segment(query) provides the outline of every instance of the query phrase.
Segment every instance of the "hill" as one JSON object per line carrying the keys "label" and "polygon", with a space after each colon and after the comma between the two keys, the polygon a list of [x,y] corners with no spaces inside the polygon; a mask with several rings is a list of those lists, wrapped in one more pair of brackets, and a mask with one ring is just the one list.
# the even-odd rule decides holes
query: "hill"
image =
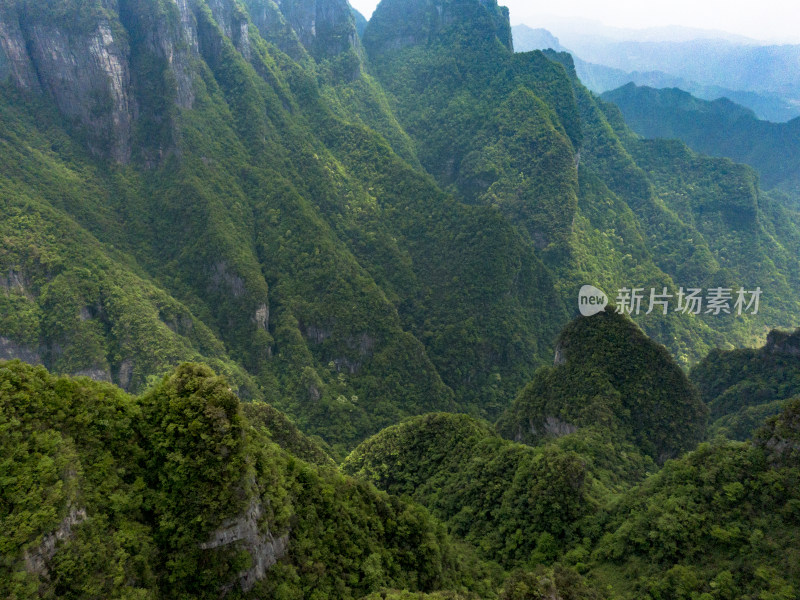
{"label": "hill", "polygon": [[654,343],[627,317],[617,313],[616,308],[609,307],[599,315],[578,318],[565,328],[558,340],[554,367],[541,369],[499,420],[498,429],[505,437],[534,445],[591,426],[613,434],[614,439],[631,441],[644,453],[661,463],[695,446],[704,436],[706,411],[697,392],[663,346]]}
{"label": "hill", "polygon": [[627,122],[636,133],[648,138],[677,138],[698,152],[713,156],[723,156],[752,166],[759,172],[764,189],[778,188],[796,195],[800,192],[800,117],[784,124],[758,120],[752,112],[724,98],[710,102],[698,99],[678,89],[655,89],[629,84],[623,87],[603,94],[603,98],[619,106]]}
{"label": "hill", "polygon": [[468,550],[456,545],[424,510],[341,475],[326,459],[310,464],[291,453],[301,443],[319,457],[325,456],[297,431],[276,419],[268,405],[249,404],[246,416],[226,381],[200,365],[184,364],[141,397],[131,397],[112,385],[81,378],[57,378],[38,367],[0,361],[0,445],[3,457],[2,474],[0,593],[5,598],[93,598],[108,597],[281,598],[322,597],[357,598],[385,587],[431,592],[442,589],[492,594],[492,570],[480,565]]}
{"label": "hill", "polygon": [[742,349],[730,351],[714,350],[702,361],[692,369],[691,378],[700,391],[704,401],[709,408],[712,420],[711,432],[724,434],[733,439],[742,440],[749,439],[766,418],[779,413],[788,400],[800,394],[800,331],[791,334],[772,330],[764,347],[757,349]]}

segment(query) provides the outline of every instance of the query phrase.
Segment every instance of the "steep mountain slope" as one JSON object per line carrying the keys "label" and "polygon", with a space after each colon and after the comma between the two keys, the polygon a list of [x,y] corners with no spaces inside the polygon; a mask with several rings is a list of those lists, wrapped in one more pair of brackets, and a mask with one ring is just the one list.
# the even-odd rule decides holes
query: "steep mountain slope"
{"label": "steep mountain slope", "polygon": [[797,452],[800,435],[800,401],[794,401],[781,415],[770,420],[752,443],[727,442],[713,445],[705,444],[685,457],[667,464],[663,470],[632,490],[611,512],[604,534],[593,552],[589,576],[598,586],[612,585],[619,598],[775,598],[796,596],[800,577],[796,540],[800,526],[800,499],[797,485],[800,474]]}
{"label": "steep mountain slope", "polygon": [[615,439],[631,441],[644,453],[661,463],[691,448],[703,439],[707,412],[697,392],[663,346],[654,343],[626,317],[617,313],[615,308],[607,307],[604,313],[575,320],[559,336],[554,367],[541,369],[498,422],[498,429],[505,437],[534,444],[588,427],[594,427],[613,432]]}
{"label": "steep mountain slope", "polygon": [[709,406],[712,422],[710,430],[712,434],[722,433],[733,439],[747,440],[766,417],[778,414],[789,399],[800,394],[800,330],[792,334],[775,330],[770,333],[765,346],[759,349],[742,349],[731,351],[714,350],[691,370],[691,378],[700,391],[704,401]]}
{"label": "steep mountain slope", "polygon": [[[580,282],[594,281],[607,290],[615,290],[639,280],[645,289],[688,285],[687,280],[728,287],[731,275],[740,281],[753,281],[756,274],[749,266],[751,257],[735,257],[707,231],[698,230],[705,218],[698,218],[706,189],[702,189],[695,204],[667,205],[660,194],[673,193],[668,184],[694,197],[694,188],[713,186],[720,200],[715,209],[723,219],[742,214],[736,206],[747,197],[751,207],[745,236],[760,260],[767,261],[775,254],[793,265],[784,272],[797,272],[790,248],[771,248],[773,237],[758,207],[760,194],[747,170],[718,173],[723,163],[708,161],[691,169],[682,166],[672,181],[664,182],[661,172],[676,168],[668,161],[639,168],[634,137],[616,113],[590,95],[576,79],[570,58],[562,54],[512,54],[507,49],[504,30],[497,34],[492,4],[482,4],[479,30],[465,35],[466,23],[458,19],[433,16],[419,30],[439,32],[435,38],[400,35],[396,15],[400,8],[388,0],[379,6],[364,35],[365,48],[378,78],[397,99],[400,121],[418,144],[422,164],[445,187],[479,205],[497,207],[526,234],[567,298],[576,292]],[[743,335],[742,321],[676,318],[672,314],[658,320],[642,319],[643,326],[685,361],[687,349],[723,343],[707,327]],[[762,265],[759,274],[772,273],[786,299],[794,280],[786,281],[776,267]],[[442,3],[443,15],[460,4]],[[720,233],[739,236],[730,225]],[[565,73],[553,61],[564,63]],[[620,233],[609,237],[611,228]]]}
{"label": "steep mountain slope", "polygon": [[[124,263],[191,308],[225,345],[225,351],[256,380],[260,394],[283,403],[311,430],[327,434],[336,443],[358,438],[403,416],[437,408],[452,408],[452,395],[427,357],[425,349],[406,328],[427,322],[426,335],[454,337],[453,322],[463,323],[459,312],[448,323],[431,322],[430,302],[447,315],[455,304],[476,315],[490,291],[537,278],[512,227],[495,217],[489,238],[476,239],[491,214],[454,203],[418,170],[410,142],[389,110],[385,96],[362,70],[346,4],[318,7],[328,27],[316,26],[317,15],[284,2],[285,16],[270,2],[250,2],[251,17],[235,2],[195,3],[173,7],[170,3],[122,3],[118,15],[95,4],[80,14],[67,2],[65,15],[4,4],[4,20],[12,32],[4,38],[20,67],[12,75],[13,87],[23,87],[27,81],[19,73],[42,73],[43,80],[60,77],[64,70],[58,60],[74,55],[81,77],[98,68],[94,84],[124,99],[96,109],[115,123],[127,109],[132,129],[118,132],[85,113],[59,119],[55,111],[48,131],[36,131],[36,117],[47,100],[7,88],[6,106],[18,136],[7,141],[14,151],[4,163],[8,185],[19,185],[23,171],[34,190],[11,199],[59,211],[96,237],[104,251],[124,254]],[[41,346],[45,363],[63,372],[96,372],[102,366],[106,378],[139,389],[142,379],[127,379],[130,370],[145,376],[164,371],[170,362],[215,356],[209,351],[168,356],[155,365],[112,351],[123,342],[114,325],[89,323],[84,329],[97,329],[101,348],[90,357],[70,356],[71,364],[58,363],[49,349],[63,344],[61,331],[52,331],[34,319],[43,310],[40,289],[18,290],[11,301],[28,308],[10,313],[4,323],[6,356],[33,356]],[[59,194],[60,179],[52,193],[33,184],[37,170],[45,170],[30,158],[51,160],[47,171],[98,173],[86,193]],[[41,93],[67,116],[72,96],[83,106],[91,92],[79,76],[52,86]],[[115,51],[126,75],[116,80],[111,53],[96,54],[91,41],[115,30],[129,44]],[[84,27],[63,33],[63,48],[41,53],[36,48],[48,41],[36,32],[57,26],[60,17]],[[530,313],[529,299],[489,299],[487,320],[511,313]],[[6,257],[7,281],[25,281],[35,275],[15,254]],[[441,287],[453,288],[457,277],[486,286],[484,296],[459,303],[470,291],[458,286],[459,299]],[[136,339],[145,357],[165,354],[161,340]],[[510,268],[491,269],[485,261],[490,253],[506,257]],[[165,329],[157,310],[137,322],[158,330]],[[94,297],[61,303],[104,307],[98,291]],[[30,231],[31,252],[40,252],[42,234]],[[69,137],[87,140],[96,158],[83,151]],[[22,138],[41,143],[24,153]],[[166,26],[151,28],[151,19],[164,16]],[[404,407],[397,393],[417,405]],[[51,253],[63,252],[57,239]],[[543,283],[546,298],[554,284]]]}
{"label": "steep mountain slope", "polygon": [[784,123],[772,123],[758,120],[750,111],[725,99],[709,102],[697,99],[678,89],[654,89],[631,84],[605,93],[602,97],[620,108],[628,125],[637,133],[648,138],[678,138],[697,152],[713,156],[723,156],[752,166],[759,172],[764,189],[778,188],[800,195],[800,118]]}
{"label": "steep mountain slope", "polygon": [[493,597],[491,571],[450,539],[425,511],[339,474],[335,467],[306,463],[273,441],[292,439],[286,446],[313,449],[314,444],[272,418],[270,406],[259,404],[248,405],[248,418],[226,382],[203,367],[185,364],[139,398],[129,396],[113,386],[84,379],[56,378],[45,371],[17,362],[0,362],[0,439],[3,485],[0,494],[0,544],[4,559],[0,565],[0,593],[5,598],[149,598],[172,597],[215,598],[357,598],[386,586],[414,591],[480,592],[482,597]]}
{"label": "steep mountain slope", "polygon": [[[758,317],[651,315],[639,322],[687,365],[713,346],[740,345],[762,337],[768,325],[796,325],[797,302],[790,293],[798,238],[794,212],[766,206],[749,171],[696,157],[691,168],[678,164],[682,178],[664,177],[677,168],[656,149],[642,150],[620,119],[579,85],[564,55],[513,54],[507,13],[491,2],[383,3],[359,41],[353,16],[344,1],[197,0],[41,3],[17,0],[0,6],[3,78],[0,96],[4,244],[0,256],[2,356],[40,362],[59,373],[85,373],[140,392],[180,360],[204,361],[229,375],[241,397],[266,400],[292,415],[306,432],[323,436],[341,454],[369,435],[410,415],[452,409],[494,419],[551,354],[557,333],[573,313],[576,291],[588,281],[607,289],[719,285],[769,288],[769,298]],[[748,254],[733,257],[730,241],[739,236]]]}

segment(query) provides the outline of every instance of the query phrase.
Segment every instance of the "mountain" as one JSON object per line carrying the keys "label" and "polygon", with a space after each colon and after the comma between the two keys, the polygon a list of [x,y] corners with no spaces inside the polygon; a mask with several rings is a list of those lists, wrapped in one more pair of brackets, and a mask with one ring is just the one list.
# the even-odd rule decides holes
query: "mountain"
{"label": "mountain", "polygon": [[0,363],[0,443],[3,459],[3,500],[0,511],[4,560],[0,566],[0,591],[4,598],[98,598],[103,597],[284,598],[315,597],[359,598],[384,586],[419,591],[485,592],[492,572],[478,563],[470,551],[455,543],[424,510],[338,473],[319,448],[313,451],[318,460],[309,463],[290,452],[293,445],[315,446],[291,427],[289,449],[277,445],[276,438],[287,439],[285,428],[272,420],[269,406],[256,403],[244,408],[225,382],[206,367],[184,364],[141,397],[131,397],[109,384],[52,376],[40,367],[30,367],[17,361]]}
{"label": "mountain", "polygon": [[661,463],[693,447],[703,439],[707,412],[697,392],[663,346],[654,343],[627,317],[610,307],[597,315],[579,318],[566,327],[559,337],[553,367],[541,369],[499,420],[498,429],[505,437],[533,444],[587,427],[596,427],[612,432],[616,439],[631,441],[640,451]]}
{"label": "mountain", "polygon": [[777,45],[699,32],[695,35],[674,37],[666,36],[644,36],[624,31],[612,37],[600,31],[575,31],[568,23],[548,28],[568,47],[585,61],[627,71],[660,71],[705,85],[715,85],[737,90],[776,93],[788,99],[796,100],[799,80],[792,67],[800,54],[800,45],[785,44]]}
{"label": "mountain", "polygon": [[656,464],[695,447],[703,438],[707,411],[696,390],[663,347],[653,343],[628,318],[611,310],[591,317],[580,317],[567,326],[559,338],[555,369],[542,368],[495,427],[468,416],[438,413],[412,418],[384,430],[360,444],[341,465],[344,471],[394,495],[408,497],[428,508],[435,517],[446,523],[452,533],[476,546],[487,560],[496,560],[509,569],[542,562],[546,564],[581,544],[587,527],[596,521],[601,506],[657,470]]}
{"label": "mountain", "polygon": [[[678,140],[644,140],[627,126],[619,109],[583,87],[568,53],[514,51],[508,12],[492,0],[383,0],[364,30],[345,0],[8,0],[0,4],[0,521],[0,596],[12,598],[253,598],[578,599],[662,597],[791,597],[796,580],[796,422],[793,404],[750,443],[725,441],[701,446],[707,410],[684,371],[711,351],[763,344],[771,328],[800,326],[800,216],[784,194],[763,190],[752,167],[696,153]],[[763,293],[759,310],[676,311],[687,287]],[[656,290],[626,317],[610,311],[579,319],[578,292],[589,283],[607,292],[611,305],[623,306],[622,288]],[[652,303],[657,294],[672,301],[669,311]]]}
{"label": "mountain", "polygon": [[602,97],[618,106],[632,129],[644,137],[653,138],[678,138],[698,152],[714,156],[724,156],[752,166],[760,173],[762,186],[767,189],[778,188],[796,195],[800,192],[800,117],[786,123],[772,123],[758,120],[751,111],[724,98],[713,102],[700,100],[678,89],[656,89],[629,84],[616,90],[604,93]]}
{"label": "mountain", "polygon": [[797,103],[782,97],[778,94],[730,89],[716,85],[705,85],[660,71],[638,71],[628,72],[605,66],[591,63],[575,58],[575,64],[577,73],[582,82],[595,93],[602,94],[616,89],[630,83],[655,88],[678,88],[690,93],[698,98],[709,101],[728,99],[753,111],[759,119],[776,123],[782,123],[797,118],[800,114]]}
{"label": "mountain", "polygon": [[695,451],[666,465],[664,469],[635,488],[611,510],[610,516],[585,568],[588,578],[598,586],[612,585],[620,598],[663,597],[667,598],[716,597],[742,598],[791,596],[796,593],[798,579],[796,537],[798,533],[800,501],[795,483],[798,474],[796,454],[800,403],[796,401],[766,424],[753,443],[725,442],[703,445]]}
{"label": "mountain", "polygon": [[[484,556],[498,558],[505,567],[540,563],[581,573],[587,594],[601,590],[615,598],[757,597],[792,595],[799,579],[794,540],[798,532],[798,449],[800,399],[791,402],[759,428],[751,442],[742,443],[718,438],[712,443],[686,444],[691,450],[657,467],[625,439],[624,428],[613,428],[611,420],[628,417],[635,422],[644,422],[639,409],[627,410],[599,391],[582,427],[572,427],[554,418],[548,420],[549,434],[536,439],[534,448],[498,438],[489,426],[466,416],[437,414],[414,418],[389,428],[361,444],[342,464],[345,472],[424,505],[456,535],[471,542]],[[619,398],[658,410],[673,410],[672,402],[697,406],[699,396],[668,356],[621,317],[602,313],[575,321],[563,332],[557,370],[573,363],[584,366],[581,375],[554,377],[549,380],[551,396],[573,411],[581,410],[574,388],[592,382],[592,371],[619,370],[619,381],[638,382]],[[690,427],[703,423],[695,418],[703,412],[693,411],[662,423],[668,427]],[[608,462],[629,467],[621,478],[603,469]],[[643,354],[637,368],[619,356],[631,357],[632,344]],[[775,341],[782,347],[794,347],[795,339],[785,335]],[[721,356],[717,364],[736,370],[738,364]],[[664,376],[683,379],[678,386],[665,385]],[[509,576],[505,589],[525,578]]]}
{"label": "mountain", "polygon": [[[572,53],[576,71],[582,83],[593,92],[600,94],[616,89],[630,83],[657,88],[679,88],[708,101],[726,98],[753,110],[762,119],[779,123],[792,120],[800,115],[800,110],[796,101],[777,92],[770,92],[764,89],[736,89],[731,82],[724,84],[701,83],[697,80],[660,68],[650,67],[639,69],[613,67],[605,63],[585,60],[577,53],[563,47],[555,36],[546,29],[533,29],[525,25],[512,26],[515,50],[521,52],[551,49]],[[608,36],[618,36],[622,39],[644,42],[668,42],[684,44],[697,39],[707,39],[690,36],[702,34],[710,36],[713,32],[708,32],[678,29],[681,35],[671,35],[672,31],[653,30],[617,30],[612,28]],[[589,32],[582,29],[579,40],[589,36]],[[744,44],[757,44],[751,40],[739,40]],[[611,39],[602,38],[606,43],[611,44]],[[565,22],[560,23],[570,31]],[[599,39],[595,30],[594,38]],[[728,41],[737,41],[734,37]]]}
{"label": "mountain", "polygon": [[742,349],[730,351],[715,350],[692,369],[691,378],[701,392],[704,401],[709,408],[712,420],[711,433],[722,433],[733,439],[748,440],[766,418],[779,413],[788,400],[800,394],[800,330],[790,333],[775,330],[769,334],[766,345],[759,349]]}
{"label": "mountain", "polygon": [[526,52],[532,50],[538,50],[551,49],[561,53],[569,51],[561,45],[558,39],[547,30],[542,28],[533,29],[525,25],[517,25],[512,27],[512,33],[515,51]]}
{"label": "mountain", "polygon": [[44,365],[58,374],[85,374],[138,394],[183,361],[204,362],[226,375],[241,399],[266,401],[290,415],[306,433],[323,437],[340,457],[370,435],[409,416],[435,411],[463,411],[494,421],[551,355],[557,334],[575,313],[576,292],[589,281],[610,292],[630,285],[678,293],[681,286],[764,288],[767,295],[759,315],[640,315],[636,321],[687,366],[712,349],[760,342],[771,326],[798,326],[796,215],[760,191],[754,173],[744,167],[636,139],[612,107],[597,100],[579,82],[566,54],[513,53],[507,11],[488,1],[383,2],[359,39],[351,9],[344,1],[199,0],[177,5],[165,0],[47,4],[19,0],[0,6],[5,82],[0,90],[2,217],[0,356]]}

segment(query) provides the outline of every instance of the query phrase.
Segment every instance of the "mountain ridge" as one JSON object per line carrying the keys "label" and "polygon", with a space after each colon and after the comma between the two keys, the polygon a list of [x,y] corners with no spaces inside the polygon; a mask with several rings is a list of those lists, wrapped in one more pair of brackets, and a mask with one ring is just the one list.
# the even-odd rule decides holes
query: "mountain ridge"
{"label": "mountain ridge", "polygon": [[[494,420],[551,355],[556,335],[574,312],[574,294],[588,280],[610,291],[633,283],[673,289],[692,283],[747,285],[757,272],[769,274],[774,296],[762,316],[736,321],[676,316],[640,318],[645,330],[666,342],[682,364],[692,363],[713,346],[748,343],[779,320],[793,326],[789,293],[793,221],[766,200],[748,171],[696,156],[678,168],[704,195],[670,199],[684,183],[666,175],[664,148],[642,148],[618,117],[581,87],[562,55],[512,52],[507,14],[495,2],[445,3],[424,18],[397,26],[404,5],[386,1],[367,26],[362,47],[353,16],[343,2],[180,2],[124,0],[116,13],[101,3],[63,6],[76,22],[53,38],[76,55],[77,76],[38,92],[8,82],[3,86],[5,236],[14,242],[2,254],[3,356],[31,358],[60,373],[89,373],[138,393],[180,361],[205,361],[229,377],[243,398],[269,401],[343,454],[366,436],[407,416],[438,410],[460,410]],[[46,9],[9,19],[15,5],[4,5],[3,21],[33,31],[60,27]],[[55,81],[65,54],[34,51],[42,81]],[[70,101],[95,89],[113,100],[90,113],[71,113]],[[119,120],[123,136],[102,126],[126,105],[132,117]],[[738,235],[751,250],[746,257],[732,255],[726,240]],[[96,47],[92,43],[106,28],[112,37]],[[421,97],[431,110],[417,114]],[[472,36],[473,19],[482,33]],[[81,88],[86,76],[95,87]]]}

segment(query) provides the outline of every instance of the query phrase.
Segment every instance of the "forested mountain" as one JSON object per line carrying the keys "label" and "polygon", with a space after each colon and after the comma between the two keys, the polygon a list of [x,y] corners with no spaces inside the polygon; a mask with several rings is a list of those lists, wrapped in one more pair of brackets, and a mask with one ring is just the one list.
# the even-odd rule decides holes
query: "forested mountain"
{"label": "forested mountain", "polygon": [[[595,593],[623,599],[762,598],[794,597],[798,590],[798,486],[799,400],[794,400],[756,432],[752,442],[736,442],[720,437],[658,467],[645,452],[681,427],[688,431],[684,447],[692,449],[705,421],[705,410],[697,410],[697,393],[667,355],[624,318],[608,314],[575,320],[563,333],[555,371],[542,371],[518,398],[512,418],[527,410],[524,426],[531,447],[501,439],[489,427],[466,416],[426,415],[389,428],[361,444],[343,463],[344,470],[391,493],[406,496],[424,505],[454,533],[509,569],[532,568],[539,563],[577,571]],[[683,399],[683,413],[655,423],[647,416],[674,410]],[[640,362],[618,361],[634,344],[640,348]],[[664,380],[682,378],[683,382],[667,387]],[[643,427],[626,429],[625,418]],[[501,432],[509,431],[508,421],[497,424]],[[550,417],[538,418],[543,408]],[[516,580],[508,578],[506,591]]]}
{"label": "forested mountain", "polygon": [[775,330],[769,333],[765,346],[759,349],[741,349],[729,351],[714,350],[691,370],[691,378],[701,392],[704,401],[709,407],[712,421],[711,434],[722,433],[728,437],[741,440],[749,439],[765,418],[779,413],[789,399],[800,395],[800,330],[790,333]]}
{"label": "forested mountain", "polygon": [[722,285],[767,290],[763,310],[754,318],[679,315],[640,320],[685,365],[715,346],[758,341],[767,326],[797,324],[795,222],[775,213],[750,170],[685,152],[677,165],[672,150],[642,147],[612,108],[597,101],[574,77],[567,55],[513,54],[507,14],[494,4],[467,0],[443,3],[435,10],[420,2],[383,1],[360,40],[345,2],[197,2],[36,3],[19,0],[1,7],[7,81],[2,91],[3,153],[3,357],[40,362],[59,373],[87,374],[136,392],[181,360],[203,360],[231,377],[241,397],[269,400],[341,450],[405,416],[436,410],[461,410],[494,419],[552,352],[552,342],[573,311],[576,291],[587,280],[607,289]]}
{"label": "forested mountain", "polygon": [[614,103],[620,108],[628,125],[637,133],[648,138],[678,138],[693,149],[707,155],[727,157],[754,167],[761,176],[760,183],[764,189],[778,188],[800,198],[800,117],[783,124],[758,120],[751,111],[724,98],[711,102],[698,99],[678,89],[654,89],[630,84],[602,95],[603,99]]}
{"label": "forested mountain", "polygon": [[[774,65],[765,68],[759,61],[735,62],[722,69],[717,61],[710,71],[721,78],[709,78],[700,73],[686,71],[686,61],[669,62],[664,60],[676,47],[682,55],[706,55],[717,51],[710,39],[717,38],[716,46],[736,48],[745,53],[755,53],[759,44],[754,40],[738,39],[734,36],[726,37],[722,33],[678,28],[674,31],[670,28],[646,30],[619,30],[604,28],[599,23],[591,22],[584,24],[568,21],[549,25],[566,34],[569,41],[566,48],[548,29],[529,27],[523,24],[512,27],[515,51],[522,52],[551,49],[572,53],[576,71],[584,86],[599,95],[632,83],[655,88],[679,88],[699,98],[711,101],[725,98],[749,108],[761,119],[776,122],[786,122],[800,116],[796,92],[787,93],[775,84],[792,68]],[[764,70],[769,85],[763,82],[749,86],[736,78],[745,70]],[[629,62],[632,57],[648,56],[651,62],[643,64]],[[580,30],[573,32],[571,26],[577,24]],[[600,54],[595,53],[598,48],[603,48]],[[575,49],[586,50],[585,54]]]}
{"label": "forested mountain", "polygon": [[0,594],[5,598],[226,598],[358,598],[383,586],[422,592],[443,589],[491,594],[497,571],[480,564],[468,548],[453,541],[423,508],[376,491],[374,487],[341,475],[318,448],[305,461],[295,455],[298,443],[314,449],[314,444],[273,416],[269,406],[255,402],[244,408],[223,379],[214,376],[207,367],[184,365],[155,385],[147,394],[134,399],[110,384],[52,377],[43,369],[12,362],[0,364],[0,443],[3,471]]}
{"label": "forested mountain", "polygon": [[[598,552],[607,536],[619,535],[618,501],[636,502],[636,487],[702,440],[707,410],[683,371],[712,350],[762,344],[769,329],[800,326],[800,216],[783,195],[763,191],[753,168],[696,153],[680,142],[642,140],[626,125],[618,109],[594,96],[578,81],[570,55],[553,52],[514,53],[507,11],[492,0],[384,0],[366,26],[343,0],[7,0],[0,4],[0,410],[0,594],[5,597],[142,598],[202,597],[337,598],[603,598],[645,553],[612,555],[616,576]],[[676,301],[681,288],[764,290],[758,314],[656,311],[628,317],[610,312],[576,322],[578,290],[590,282],[614,299],[621,287],[664,290]],[[758,460],[783,448],[795,421],[785,416],[774,443],[741,446],[719,441],[721,452],[747,452],[768,479],[775,463]],[[751,551],[773,570],[784,539]],[[767,593],[754,577],[741,579],[742,590]],[[791,531],[784,522],[768,521],[762,532]],[[743,479],[739,471],[725,470],[726,485]],[[720,528],[739,516],[714,513]],[[558,435],[531,435],[542,422]],[[388,478],[384,465],[406,458]],[[788,489],[797,469],[780,472]],[[791,525],[796,506],[779,513]],[[703,579],[692,591],[712,593]],[[586,339],[581,353],[570,339]]]}
{"label": "forested mountain", "polygon": [[605,434],[613,433],[614,439],[630,441],[642,453],[661,463],[693,447],[703,439],[707,412],[697,392],[663,346],[654,343],[615,308],[607,307],[603,313],[590,317],[582,317],[567,326],[558,338],[554,367],[541,368],[499,420],[498,429],[505,437],[534,444],[542,440],[586,427],[597,427]]}

